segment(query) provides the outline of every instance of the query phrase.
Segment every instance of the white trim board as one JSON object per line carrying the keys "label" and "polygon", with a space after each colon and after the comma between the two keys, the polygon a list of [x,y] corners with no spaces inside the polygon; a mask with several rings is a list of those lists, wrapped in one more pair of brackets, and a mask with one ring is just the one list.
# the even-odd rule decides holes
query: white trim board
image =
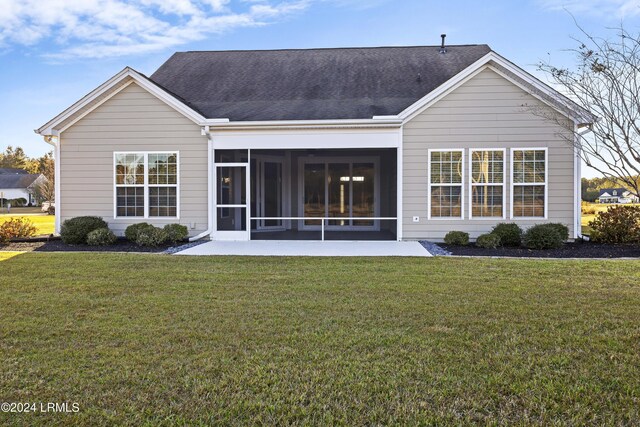
{"label": "white trim board", "polygon": [[[581,111],[580,107],[575,104],[571,100],[554,89],[543,83],[528,73],[494,52],[490,52],[432,91],[397,115],[405,123],[413,118],[486,69],[490,69],[547,105],[576,123],[591,123],[597,118],[587,111]],[[550,98],[546,99],[520,82],[504,73],[500,68],[507,71]],[[560,104],[555,106],[550,99]],[[568,116],[568,111],[576,113]]]}
{"label": "white trim board", "polygon": [[194,122],[200,124],[205,122],[206,118],[186,105],[169,93],[155,84],[143,75],[130,67],[125,68],[88,94],[62,112],[34,132],[43,135],[52,135],[58,126],[87,107],[87,111],[82,112],[83,116],[92,111],[108,99],[109,99],[123,89],[119,89],[107,95],[104,100],[94,105],[90,105],[94,101],[124,80],[131,79],[126,85],[134,82],[162,101]]}

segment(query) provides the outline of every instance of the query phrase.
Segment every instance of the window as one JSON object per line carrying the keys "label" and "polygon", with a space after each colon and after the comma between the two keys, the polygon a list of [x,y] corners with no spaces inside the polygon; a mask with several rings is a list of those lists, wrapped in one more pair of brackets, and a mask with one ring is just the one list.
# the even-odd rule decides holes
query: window
{"label": "window", "polygon": [[429,195],[428,200],[429,218],[463,218],[463,213],[462,209],[463,203],[462,185],[464,176],[464,156],[462,150],[429,150]]}
{"label": "window", "polygon": [[142,218],[165,217],[178,217],[178,153],[118,153],[114,153],[115,173],[115,217],[137,217]]}
{"label": "window", "polygon": [[522,149],[512,150],[512,210],[511,214],[512,218],[546,218],[547,168],[547,148],[535,148],[533,149]]}
{"label": "window", "polygon": [[505,149],[498,150],[470,150],[470,170],[471,174],[470,185],[470,195],[471,199],[470,214],[471,218],[504,218],[504,195]]}

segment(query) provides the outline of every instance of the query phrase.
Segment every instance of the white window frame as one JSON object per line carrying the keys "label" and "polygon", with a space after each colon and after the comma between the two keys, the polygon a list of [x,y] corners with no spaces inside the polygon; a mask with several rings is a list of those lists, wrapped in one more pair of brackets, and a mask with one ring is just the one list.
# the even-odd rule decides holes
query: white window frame
{"label": "white window frame", "polygon": [[[507,152],[506,148],[475,148],[469,150],[469,183],[468,187],[469,197],[469,219],[486,220],[506,219],[506,195],[507,163]],[[503,154],[503,180],[502,184],[489,183],[483,184],[480,183],[476,184],[473,183],[472,167],[473,159],[473,152],[483,152],[485,151],[501,151]],[[472,190],[474,185],[479,186],[485,185],[492,186],[502,185],[502,215],[490,217],[476,216],[473,215],[473,194]]]}
{"label": "white window frame", "polygon": [[[427,176],[428,180],[427,191],[427,220],[463,220],[464,218],[465,192],[464,191],[466,174],[465,149],[457,149],[449,148],[447,149],[428,149],[427,164]],[[431,154],[434,152],[461,152],[461,161],[462,169],[461,182],[453,184],[441,184],[439,183],[433,184],[431,180]],[[461,190],[461,205],[460,216],[440,217],[433,217],[431,214],[431,190],[432,186],[447,186],[451,187],[456,186],[460,186]]]}
{"label": "white window frame", "polygon": [[[548,192],[548,184],[549,180],[548,171],[549,158],[548,151],[548,147],[520,147],[516,148],[511,148],[510,161],[510,219],[521,220],[544,220],[548,219],[548,207],[549,203]],[[514,155],[516,151],[544,151],[545,155],[545,178],[544,183],[515,183],[514,178]],[[514,216],[514,186],[540,186],[544,185],[544,216],[540,217],[537,216],[529,217]]]}
{"label": "white window frame", "polygon": [[[113,215],[114,219],[139,219],[162,220],[180,220],[180,152],[176,150],[150,151],[144,151],[123,151],[113,152],[113,166],[112,170],[113,176]],[[176,153],[176,184],[150,184],[148,179],[149,171],[148,158],[150,154],[173,154]],[[117,155],[138,154],[144,156],[144,183],[132,185],[122,184],[117,184],[116,167],[117,169]],[[149,216],[149,187],[176,187],[176,216]],[[117,188],[123,187],[144,187],[144,216],[117,216]]]}

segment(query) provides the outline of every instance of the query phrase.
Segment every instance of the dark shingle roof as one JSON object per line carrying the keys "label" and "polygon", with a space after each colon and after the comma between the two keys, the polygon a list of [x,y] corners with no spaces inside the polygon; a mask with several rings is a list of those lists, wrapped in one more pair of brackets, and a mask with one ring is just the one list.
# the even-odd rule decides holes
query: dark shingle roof
{"label": "dark shingle roof", "polygon": [[19,173],[17,174],[0,174],[0,189],[6,189],[27,188],[37,180],[41,175],[39,174],[27,174]]}
{"label": "dark shingle roof", "polygon": [[151,76],[151,80],[165,88],[207,118],[228,118],[233,121],[274,120],[303,120],[371,118],[375,115],[396,115],[491,51],[487,45],[448,46],[447,54],[440,54],[438,46],[319,49],[254,51],[201,51],[176,53]]}
{"label": "dark shingle roof", "polygon": [[28,172],[22,169],[12,168],[0,168],[0,175],[9,174],[28,174]]}
{"label": "dark shingle roof", "polygon": [[[608,193],[610,196],[617,197],[622,197],[623,193],[627,191],[629,191],[625,188],[604,188],[606,189],[601,189],[599,193],[599,197],[603,196],[604,193]],[[613,195],[614,191],[617,192],[615,196]]]}

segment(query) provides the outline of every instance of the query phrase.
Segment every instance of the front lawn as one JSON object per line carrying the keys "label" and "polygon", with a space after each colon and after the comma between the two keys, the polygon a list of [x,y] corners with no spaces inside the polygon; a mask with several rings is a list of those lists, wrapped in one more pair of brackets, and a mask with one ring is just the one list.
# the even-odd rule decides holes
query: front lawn
{"label": "front lawn", "polygon": [[81,411],[76,414],[0,414],[0,425],[48,423],[104,425],[245,424],[500,424],[640,424],[640,261],[555,261],[488,259],[173,257],[164,255],[28,253],[0,261],[0,402],[78,402]]}
{"label": "front lawn", "polygon": [[0,214],[0,223],[8,220],[14,218],[18,218],[27,219],[33,223],[37,227],[36,235],[49,235],[54,233],[55,217],[54,215],[49,215],[40,213],[42,214],[10,214],[12,215],[4,214]]}

